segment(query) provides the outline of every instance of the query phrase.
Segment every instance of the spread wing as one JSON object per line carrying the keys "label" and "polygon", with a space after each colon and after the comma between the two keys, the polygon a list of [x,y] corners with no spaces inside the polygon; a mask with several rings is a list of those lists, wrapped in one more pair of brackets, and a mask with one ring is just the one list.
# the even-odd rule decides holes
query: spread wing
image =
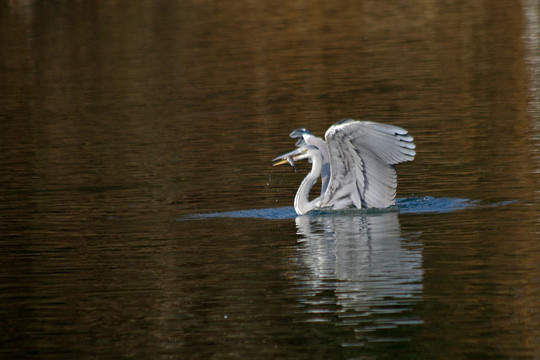
{"label": "spread wing", "polygon": [[343,120],[330,127],[326,132],[325,137],[328,148],[331,173],[328,187],[319,205],[321,207],[345,208],[353,205],[359,208],[373,207],[384,208],[395,204],[395,199],[397,180],[394,165],[406,161],[412,161],[415,155],[413,138],[407,134],[406,130],[395,126],[365,121]]}

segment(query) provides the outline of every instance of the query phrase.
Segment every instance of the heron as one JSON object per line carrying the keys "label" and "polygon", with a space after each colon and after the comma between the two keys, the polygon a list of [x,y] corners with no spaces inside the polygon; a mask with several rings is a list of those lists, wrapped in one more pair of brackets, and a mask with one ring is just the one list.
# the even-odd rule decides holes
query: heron
{"label": "heron", "polygon": [[[290,133],[290,137],[299,139],[296,144],[297,149],[279,156],[272,160],[275,166],[288,163],[294,166],[296,161],[307,159],[312,165],[311,170],[299,185],[294,201],[294,209],[299,216],[310,211],[319,209],[376,208],[387,208],[395,204],[397,181],[395,165],[403,162],[412,161],[416,154],[413,139],[404,128],[375,122],[346,119],[336,123],[328,128],[323,139],[314,135],[306,129],[297,129]],[[309,200],[309,193],[320,177],[321,181],[321,194],[313,200]]]}

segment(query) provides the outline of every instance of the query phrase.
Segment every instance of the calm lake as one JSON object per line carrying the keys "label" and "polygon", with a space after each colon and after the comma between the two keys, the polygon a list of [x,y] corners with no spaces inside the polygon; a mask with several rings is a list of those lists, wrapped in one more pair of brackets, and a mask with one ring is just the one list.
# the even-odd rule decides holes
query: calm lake
{"label": "calm lake", "polygon": [[[13,0],[0,3],[0,359],[539,359],[540,352],[540,5],[537,0],[495,1],[386,0],[282,1],[35,1]],[[405,127],[416,140],[416,161],[398,165],[397,207],[387,210],[320,212],[297,217],[292,208],[295,191],[311,165],[299,161],[296,173],[290,166],[272,167],[271,159],[295,148],[288,132],[304,126],[320,137],[328,127],[343,118],[365,119]]]}

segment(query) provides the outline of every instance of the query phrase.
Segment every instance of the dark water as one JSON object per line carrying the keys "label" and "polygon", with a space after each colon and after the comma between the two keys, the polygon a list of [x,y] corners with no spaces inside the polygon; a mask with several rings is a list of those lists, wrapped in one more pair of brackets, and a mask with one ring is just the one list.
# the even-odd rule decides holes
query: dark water
{"label": "dark water", "polygon": [[[219,1],[41,2],[12,0],[0,2],[0,358],[275,359],[539,359],[540,353],[540,6],[536,0],[468,2],[428,1],[357,1],[305,2]],[[407,128],[417,142],[417,160],[399,167],[398,207],[393,210],[295,216],[291,208],[296,188],[307,169],[272,168],[270,159],[294,147],[287,133],[302,126],[320,135],[334,122],[347,117],[391,123]]]}

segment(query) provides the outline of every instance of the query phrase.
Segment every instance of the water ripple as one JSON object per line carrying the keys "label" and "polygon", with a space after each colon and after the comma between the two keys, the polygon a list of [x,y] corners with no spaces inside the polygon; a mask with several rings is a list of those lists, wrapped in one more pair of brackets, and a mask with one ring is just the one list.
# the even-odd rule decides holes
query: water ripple
{"label": "water ripple", "polygon": [[[354,209],[337,211],[319,210],[310,212],[307,216],[322,215],[339,215],[348,214],[371,215],[389,212],[398,211],[403,214],[447,213],[462,210],[480,207],[489,206],[489,207],[507,205],[516,201],[509,201],[487,204],[482,203],[476,200],[460,198],[439,198],[427,196],[428,197],[412,197],[397,199],[396,206],[386,209]],[[214,218],[249,218],[272,219],[276,220],[297,218],[293,206],[289,207],[285,207],[241,210],[222,212],[192,214],[176,219],[180,221]]]}

